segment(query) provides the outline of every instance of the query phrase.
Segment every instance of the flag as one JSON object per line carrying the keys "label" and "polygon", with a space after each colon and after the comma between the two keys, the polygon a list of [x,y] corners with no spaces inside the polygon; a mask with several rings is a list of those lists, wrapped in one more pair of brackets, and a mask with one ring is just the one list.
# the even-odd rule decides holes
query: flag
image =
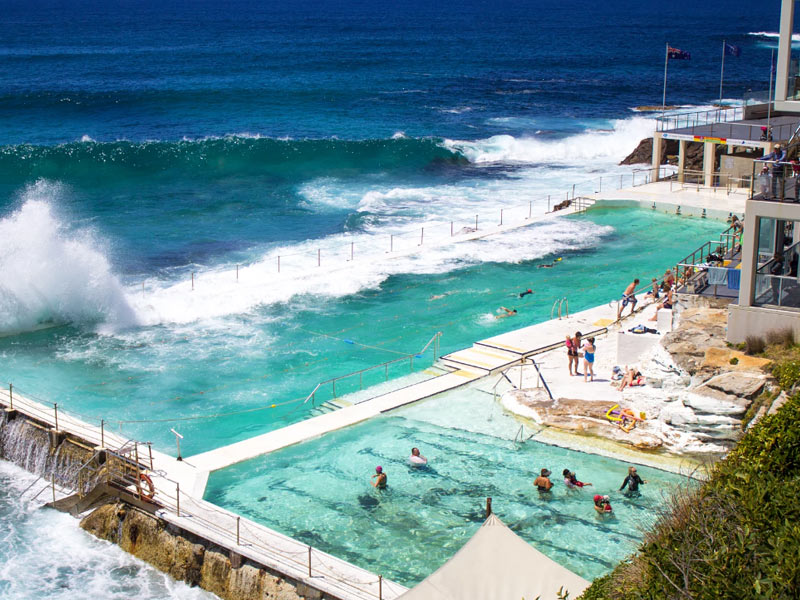
{"label": "flag", "polygon": [[691,56],[690,53],[676,48],[668,47],[667,52],[668,59],[679,60],[690,60]]}
{"label": "flag", "polygon": [[738,46],[730,44],[726,42],[724,46],[724,55],[730,56],[739,57],[741,53],[741,48]]}

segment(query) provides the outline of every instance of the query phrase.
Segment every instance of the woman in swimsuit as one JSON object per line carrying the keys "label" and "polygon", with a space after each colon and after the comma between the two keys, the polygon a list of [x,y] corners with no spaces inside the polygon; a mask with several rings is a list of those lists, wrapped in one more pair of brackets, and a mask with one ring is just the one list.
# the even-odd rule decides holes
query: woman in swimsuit
{"label": "woman in swimsuit", "polygon": [[584,344],[583,348],[584,354],[584,382],[587,382],[587,374],[590,378],[590,381],[593,381],[593,365],[595,358],[596,347],[594,345],[595,338],[590,336]]}
{"label": "woman in swimsuit", "polygon": [[566,338],[565,345],[567,349],[569,374],[572,376],[573,374],[573,357],[578,355],[573,345],[573,340],[571,336],[567,335]]}

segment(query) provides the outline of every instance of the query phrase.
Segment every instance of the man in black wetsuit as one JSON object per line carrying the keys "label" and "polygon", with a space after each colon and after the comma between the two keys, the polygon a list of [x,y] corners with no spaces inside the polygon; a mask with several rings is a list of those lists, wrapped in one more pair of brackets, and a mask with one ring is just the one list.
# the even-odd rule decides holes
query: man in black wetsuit
{"label": "man in black wetsuit", "polygon": [[629,467],[628,474],[624,480],[620,488],[620,492],[627,487],[624,493],[626,496],[635,497],[640,495],[639,489],[639,485],[647,483],[647,481],[642,479],[637,473],[636,467]]}

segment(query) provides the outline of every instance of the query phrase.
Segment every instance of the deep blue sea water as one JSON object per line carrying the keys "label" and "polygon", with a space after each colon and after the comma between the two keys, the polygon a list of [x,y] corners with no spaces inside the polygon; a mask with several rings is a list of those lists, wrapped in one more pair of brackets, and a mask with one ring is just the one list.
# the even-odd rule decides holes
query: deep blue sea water
{"label": "deep blue sea water", "polygon": [[[768,87],[770,50],[775,46],[780,3],[726,2],[477,2],[207,2],[10,2],[0,2],[0,380],[91,419],[166,419],[244,409],[306,394],[316,381],[418,350],[439,329],[446,350],[518,325],[492,319],[492,312],[530,284],[540,293],[523,308],[526,323],[546,318],[553,298],[568,294],[574,308],[603,301],[639,269],[679,255],[715,229],[711,224],[607,212],[468,244],[452,244],[404,258],[387,258],[387,244],[413,249],[423,226],[427,240],[447,240],[451,220],[457,231],[475,222],[542,213],[574,183],[604,176],[607,183],[632,172],[616,165],[653,128],[652,116],[632,109],[661,103],[665,43],[692,52],[692,61],[670,63],[667,103],[693,108],[718,100],[721,40],[742,46],[741,58],[727,58],[724,97],[732,102]],[[170,424],[185,428],[192,452],[296,419],[283,413],[246,422],[128,423],[122,430],[168,449]],[[0,551],[0,587],[20,598],[45,598],[50,592],[10,581],[19,565]],[[17,518],[12,497],[0,519],[18,540],[33,540],[44,524]],[[667,253],[654,253],[649,235],[660,229],[672,243]],[[564,269],[544,275],[535,264],[563,256]],[[152,599],[174,594],[157,587],[141,592]],[[643,253],[637,265],[624,252]]]}

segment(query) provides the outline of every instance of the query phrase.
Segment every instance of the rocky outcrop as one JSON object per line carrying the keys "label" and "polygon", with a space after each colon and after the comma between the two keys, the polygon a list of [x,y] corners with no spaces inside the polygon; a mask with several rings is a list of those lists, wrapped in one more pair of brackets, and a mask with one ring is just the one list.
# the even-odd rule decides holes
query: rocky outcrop
{"label": "rocky outcrop", "polygon": [[[651,164],[652,160],[653,138],[644,138],[639,144],[634,151],[619,163],[620,165]],[[688,142],[686,151],[685,168],[689,170],[702,170],[703,156],[703,150],[702,143]],[[663,140],[660,164],[677,164],[677,157],[679,150],[679,142],[676,140]]]}
{"label": "rocky outcrop", "polygon": [[607,401],[592,401],[563,398],[552,400],[546,395],[532,391],[512,390],[507,394],[519,404],[527,408],[530,414],[537,423],[582,435],[591,435],[601,437],[625,444],[641,450],[653,450],[661,447],[664,443],[658,436],[640,427],[627,433],[614,425],[605,417],[610,405]]}
{"label": "rocky outcrop", "polygon": [[124,550],[151,564],[176,579],[207,590],[226,600],[319,600],[330,597],[300,582],[296,582],[248,561],[239,555],[214,545],[207,541],[177,529],[154,516],[124,504],[118,503],[101,506],[82,520],[81,527],[97,537],[117,544]]}
{"label": "rocky outcrop", "polygon": [[707,350],[714,348],[727,349],[726,339],[727,313],[726,309],[715,309],[693,308],[682,311],[679,326],[674,330],[666,334],[662,340],[662,345],[671,356],[676,365],[691,375],[697,374],[700,370],[706,357]]}

